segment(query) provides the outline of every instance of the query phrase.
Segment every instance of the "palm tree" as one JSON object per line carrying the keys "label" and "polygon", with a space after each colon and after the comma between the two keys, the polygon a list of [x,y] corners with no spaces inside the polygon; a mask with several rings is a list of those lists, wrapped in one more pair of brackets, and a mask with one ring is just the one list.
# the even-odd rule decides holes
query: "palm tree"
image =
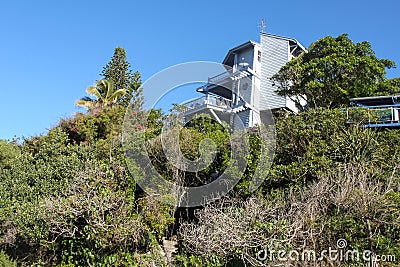
{"label": "palm tree", "polygon": [[123,96],[127,94],[127,89],[121,89],[115,90],[112,82],[107,80],[103,80],[97,81],[94,85],[90,86],[85,91],[90,95],[95,97],[95,99],[88,97],[82,98],[76,102],[76,106],[81,106],[85,108],[89,111],[100,110],[106,107],[112,106],[112,105],[116,104],[119,99]]}

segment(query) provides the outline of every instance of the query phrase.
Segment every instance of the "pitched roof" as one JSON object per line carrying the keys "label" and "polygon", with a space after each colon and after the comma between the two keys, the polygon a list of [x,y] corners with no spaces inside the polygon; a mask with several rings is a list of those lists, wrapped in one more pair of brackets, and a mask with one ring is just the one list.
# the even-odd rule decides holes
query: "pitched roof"
{"label": "pitched roof", "polygon": [[222,63],[229,66],[233,66],[234,56],[235,53],[246,48],[253,46],[260,45],[260,44],[254,41],[250,40],[233,48],[229,50]]}
{"label": "pitched roof", "polygon": [[267,33],[262,33],[260,34],[265,36],[274,38],[284,40],[291,42],[292,42],[297,45],[304,51],[306,51],[306,48],[302,47],[304,46],[300,44],[302,43],[299,43],[296,39],[288,37],[281,36]]}
{"label": "pitched roof", "polygon": [[362,106],[368,107],[377,106],[396,105],[400,104],[400,96],[398,95],[392,95],[390,96],[377,96],[367,97],[351,98],[350,101],[351,105]]}

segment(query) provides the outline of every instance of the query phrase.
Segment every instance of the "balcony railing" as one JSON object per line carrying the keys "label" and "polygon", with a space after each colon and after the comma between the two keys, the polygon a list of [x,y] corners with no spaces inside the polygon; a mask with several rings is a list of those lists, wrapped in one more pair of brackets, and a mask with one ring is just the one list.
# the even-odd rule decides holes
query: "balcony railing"
{"label": "balcony railing", "polygon": [[347,122],[351,123],[352,122],[356,122],[360,123],[366,127],[377,127],[389,125],[400,124],[400,107],[396,106],[384,106],[380,107],[376,105],[375,107],[371,107],[365,108],[367,107],[350,108],[346,109]]}
{"label": "balcony railing", "polygon": [[234,72],[233,71],[233,70],[226,71],[215,76],[211,77],[208,78],[208,83],[211,84],[220,84],[226,82],[224,81],[230,78],[233,79],[240,79],[246,77],[250,75],[255,75],[255,72],[248,66],[246,65],[241,67]]}
{"label": "balcony railing", "polygon": [[195,109],[199,108],[203,106],[210,105],[224,109],[230,107],[231,103],[231,100],[220,97],[210,96],[212,95],[207,95],[202,97],[201,97],[185,103],[184,104],[187,108],[189,110]]}
{"label": "balcony railing", "polygon": [[211,77],[208,78],[208,83],[212,84],[216,84],[220,83],[226,79],[230,78],[232,74],[232,73],[227,71],[222,73],[221,73],[215,76]]}

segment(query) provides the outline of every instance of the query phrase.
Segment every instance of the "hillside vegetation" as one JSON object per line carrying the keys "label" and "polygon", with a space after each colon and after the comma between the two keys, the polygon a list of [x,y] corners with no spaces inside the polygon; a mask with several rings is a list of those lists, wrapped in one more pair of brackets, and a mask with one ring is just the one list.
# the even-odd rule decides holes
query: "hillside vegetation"
{"label": "hillside vegetation", "polygon": [[[259,136],[248,130],[251,150],[246,171],[240,181],[227,196],[204,207],[182,209],[160,202],[146,194],[135,182],[143,173],[139,168],[133,173],[128,171],[122,144],[122,125],[126,111],[128,93],[133,99],[134,104],[141,107],[140,74],[130,72],[123,49],[119,47],[103,72],[103,78],[123,94],[106,105],[88,104],[88,112],[63,119],[45,135],[32,137],[19,142],[0,141],[0,266],[169,266],[271,266],[278,264],[297,266],[367,266],[361,254],[366,250],[376,255],[394,255],[393,261],[381,262],[381,266],[398,266],[400,258],[400,130],[376,130],[360,127],[356,120],[348,125],[343,111],[337,108],[311,107],[296,115],[275,113],[276,143],[275,157],[270,170],[261,171],[265,182],[254,192],[248,192],[248,186],[259,159]],[[213,140],[217,147],[217,154],[213,164],[204,170],[193,173],[179,171],[166,160],[159,137],[163,123],[171,119],[159,110],[143,110],[131,115],[138,118],[149,116],[145,131],[146,144],[153,166],[168,180],[190,186],[196,186],[207,183],[211,174],[223,172],[229,161],[231,146],[227,132],[214,121],[206,117],[200,118],[187,125],[180,134],[180,144],[183,155],[192,160],[199,156],[198,144],[205,138]],[[326,255],[318,261],[283,260],[278,258],[277,251],[299,251],[312,250],[318,252],[338,247],[338,240],[347,241],[343,249],[360,251],[361,256],[357,259],[333,261]],[[163,251],[163,240],[176,240],[178,248],[172,264]],[[395,83],[380,79],[377,87],[394,93]],[[92,91],[95,98],[83,98],[80,104],[94,102],[101,98],[104,90]],[[260,260],[260,250],[275,251],[274,257]],[[116,86],[115,67],[127,75]],[[176,110],[171,114],[180,115]]]}

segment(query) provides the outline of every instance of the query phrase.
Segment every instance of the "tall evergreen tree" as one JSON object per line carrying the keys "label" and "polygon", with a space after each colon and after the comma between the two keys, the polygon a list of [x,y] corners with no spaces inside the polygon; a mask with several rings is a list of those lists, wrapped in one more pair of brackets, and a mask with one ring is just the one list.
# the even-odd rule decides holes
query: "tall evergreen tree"
{"label": "tall evergreen tree", "polygon": [[139,72],[132,72],[130,63],[127,61],[125,49],[120,47],[116,47],[114,53],[114,54],[110,61],[104,66],[102,71],[100,75],[106,80],[110,81],[114,84],[115,90],[126,89],[128,93],[122,97],[117,103],[128,107],[129,102],[132,97],[138,97],[138,94],[141,94],[139,89],[141,85],[141,76]]}

